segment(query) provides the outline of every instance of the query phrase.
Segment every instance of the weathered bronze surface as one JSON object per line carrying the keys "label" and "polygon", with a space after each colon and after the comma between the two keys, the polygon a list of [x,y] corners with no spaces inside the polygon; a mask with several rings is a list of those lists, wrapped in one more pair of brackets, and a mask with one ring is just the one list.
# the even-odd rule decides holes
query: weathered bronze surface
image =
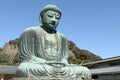
{"label": "weathered bronze surface", "polygon": [[91,73],[88,68],[82,66],[78,66],[74,64],[69,64],[68,61],[68,46],[66,37],[61,33],[56,30],[56,28],[58,24],[62,14],[60,9],[57,7],[53,5],[47,5],[40,13],[40,19],[41,25],[37,27],[32,27],[25,29],[20,38],[20,43],[19,47],[20,55],[20,64],[16,72],[16,77],[27,77],[31,78],[32,77],[40,77],[44,76],[51,77],[51,76],[57,78],[77,78],[81,79],[81,78],[83,75],[85,79],[91,78]]}

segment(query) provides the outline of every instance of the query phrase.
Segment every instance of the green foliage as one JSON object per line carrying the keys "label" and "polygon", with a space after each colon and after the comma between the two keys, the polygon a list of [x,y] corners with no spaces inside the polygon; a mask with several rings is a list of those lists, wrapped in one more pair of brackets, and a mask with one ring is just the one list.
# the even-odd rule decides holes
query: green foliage
{"label": "green foliage", "polygon": [[0,54],[0,64],[3,64],[8,62],[9,60],[8,61],[9,56],[4,54]]}
{"label": "green foliage", "polygon": [[19,45],[19,38],[18,38],[14,40],[10,40],[9,43],[10,45],[14,45],[14,49],[15,48]]}
{"label": "green foliage", "polygon": [[20,64],[19,63],[19,53],[17,53],[14,58],[13,60],[13,64],[16,65]]}
{"label": "green foliage", "polygon": [[78,49],[80,48],[76,47],[76,45],[71,41],[68,42],[69,46],[69,50],[72,51],[75,56],[73,59],[73,57],[69,57],[68,61],[70,62],[68,63],[79,64],[86,63],[95,61],[103,59],[101,57],[97,56],[94,54],[86,50]]}

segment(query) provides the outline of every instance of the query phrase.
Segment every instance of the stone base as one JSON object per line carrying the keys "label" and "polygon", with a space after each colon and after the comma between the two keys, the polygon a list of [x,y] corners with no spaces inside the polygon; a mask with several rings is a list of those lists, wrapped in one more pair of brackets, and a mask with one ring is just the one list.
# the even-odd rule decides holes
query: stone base
{"label": "stone base", "polygon": [[81,80],[83,79],[77,78],[14,78],[11,80]]}

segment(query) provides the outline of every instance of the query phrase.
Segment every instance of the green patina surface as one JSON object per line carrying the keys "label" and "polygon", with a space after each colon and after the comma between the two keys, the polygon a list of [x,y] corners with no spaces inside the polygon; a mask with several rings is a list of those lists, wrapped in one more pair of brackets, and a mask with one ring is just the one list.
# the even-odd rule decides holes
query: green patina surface
{"label": "green patina surface", "polygon": [[16,72],[16,77],[40,77],[45,76],[59,78],[77,78],[81,79],[81,77],[83,77],[87,80],[89,79],[87,78],[91,78],[91,73],[88,68],[81,66],[74,65],[72,64],[68,64],[68,46],[66,37],[61,33],[56,30],[56,28],[58,24],[61,17],[61,12],[59,8],[53,5],[47,5],[40,13],[40,19],[41,25],[37,27],[32,27],[25,29],[23,33],[21,34],[20,41],[19,49],[20,53],[20,64]]}

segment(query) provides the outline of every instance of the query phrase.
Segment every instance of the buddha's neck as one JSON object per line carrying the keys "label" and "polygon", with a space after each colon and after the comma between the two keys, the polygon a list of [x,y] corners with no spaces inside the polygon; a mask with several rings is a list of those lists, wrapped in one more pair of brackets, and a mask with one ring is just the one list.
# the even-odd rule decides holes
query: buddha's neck
{"label": "buddha's neck", "polygon": [[56,29],[51,29],[44,26],[42,26],[40,27],[48,33],[53,34],[55,34],[57,32]]}

